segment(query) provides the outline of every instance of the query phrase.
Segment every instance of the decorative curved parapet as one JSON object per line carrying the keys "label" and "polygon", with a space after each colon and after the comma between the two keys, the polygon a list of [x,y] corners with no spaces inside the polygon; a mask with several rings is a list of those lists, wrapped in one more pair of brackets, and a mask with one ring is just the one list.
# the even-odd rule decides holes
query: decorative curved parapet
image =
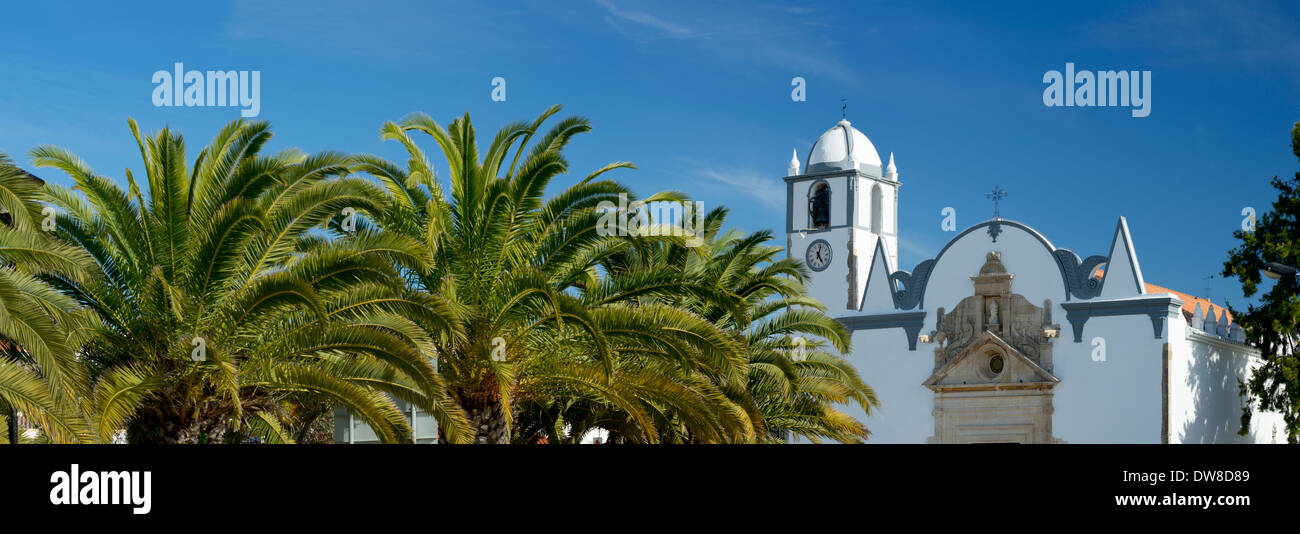
{"label": "decorative curved parapet", "polygon": [[1067,249],[1055,249],[1053,254],[1061,267],[1068,291],[1073,297],[1086,300],[1096,297],[1100,294],[1102,286],[1101,281],[1089,275],[1100,265],[1109,262],[1106,256],[1094,255],[1080,262],[1078,255]]}
{"label": "decorative curved parapet", "polygon": [[915,351],[919,334],[925,320],[926,312],[922,311],[887,314],[853,316],[836,319],[850,330],[869,330],[891,328],[903,328],[907,337],[909,351]]}
{"label": "decorative curved parapet", "polygon": [[982,222],[968,228],[957,235],[933,258],[921,261],[912,272],[896,271],[888,277],[895,283],[901,282],[906,289],[894,294],[896,309],[924,308],[924,295],[931,273],[938,261],[951,246],[973,231],[984,228],[995,238],[1003,232],[1003,225],[1022,229],[1037,240],[1055,258],[1062,281],[1065,300],[1078,299],[1085,300],[1095,298],[1100,295],[1102,284],[1089,276],[1096,267],[1109,261],[1106,256],[1094,255],[1080,261],[1078,255],[1068,249],[1058,249],[1038,231],[1022,223],[1004,219],[995,219]]}
{"label": "decorative curved parapet", "polygon": [[920,262],[912,272],[904,271],[896,271],[889,276],[890,280],[895,283],[895,287],[900,287],[904,288],[896,291],[893,295],[895,307],[899,309],[908,310],[915,308],[920,302],[928,282],[929,277],[936,263],[934,258]]}
{"label": "decorative curved parapet", "polygon": [[1062,303],[1061,307],[1066,311],[1066,318],[1072,326],[1075,343],[1082,342],[1083,328],[1089,318],[1096,317],[1137,315],[1147,315],[1151,319],[1155,338],[1162,340],[1166,319],[1176,312],[1181,318],[1182,301],[1168,294],[1155,295],[1115,300],[1073,302]]}

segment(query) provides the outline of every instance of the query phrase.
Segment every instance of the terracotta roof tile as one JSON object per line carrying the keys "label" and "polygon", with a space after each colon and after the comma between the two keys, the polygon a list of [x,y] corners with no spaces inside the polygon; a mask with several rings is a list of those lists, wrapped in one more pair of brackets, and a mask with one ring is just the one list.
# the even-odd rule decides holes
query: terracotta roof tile
{"label": "terracotta roof tile", "polygon": [[[1195,312],[1195,307],[1200,306],[1202,310],[1203,318],[1209,315],[1212,309],[1216,317],[1226,314],[1229,326],[1233,321],[1233,315],[1225,308],[1215,304],[1209,300],[1146,282],[1144,290],[1148,293],[1169,293],[1174,294],[1183,302],[1182,311],[1186,322],[1190,324]],[[1105,271],[1104,267],[1099,267],[1091,273],[1091,278],[1102,279]],[[1199,328],[1203,325],[1192,325]]]}
{"label": "terracotta roof tile", "polygon": [[[1233,320],[1231,313],[1225,308],[1214,303],[1207,299],[1201,298],[1153,284],[1147,282],[1145,285],[1147,293],[1171,293],[1177,296],[1183,303],[1182,310],[1185,320],[1190,324],[1193,316],[1195,307],[1199,305],[1202,309],[1202,318],[1212,314],[1207,311],[1207,305],[1214,311],[1213,315],[1218,316],[1223,314],[1227,314],[1229,325]],[[1192,325],[1198,328],[1202,325]]]}

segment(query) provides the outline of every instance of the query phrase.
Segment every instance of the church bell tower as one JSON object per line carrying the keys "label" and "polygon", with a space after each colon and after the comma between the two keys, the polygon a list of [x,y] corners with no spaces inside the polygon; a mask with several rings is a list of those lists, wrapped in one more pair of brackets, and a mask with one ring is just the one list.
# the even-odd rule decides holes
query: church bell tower
{"label": "church bell tower", "polygon": [[877,242],[882,246],[890,269],[897,269],[897,207],[899,180],[892,153],[887,166],[883,167],[877,150],[868,138],[847,120],[842,120],[815,140],[801,172],[797,153],[793,155],[785,178],[787,195],[786,209],[787,251],[791,257],[802,259],[813,273],[809,285],[810,296],[822,302],[833,316],[859,309]]}

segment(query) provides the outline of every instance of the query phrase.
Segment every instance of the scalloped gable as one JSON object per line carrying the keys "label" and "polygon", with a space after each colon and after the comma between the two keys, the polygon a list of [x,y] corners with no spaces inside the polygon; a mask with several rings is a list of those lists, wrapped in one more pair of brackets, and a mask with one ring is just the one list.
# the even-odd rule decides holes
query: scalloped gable
{"label": "scalloped gable", "polygon": [[1118,221],[1111,247],[1099,297],[1103,299],[1131,297],[1147,293],[1139,263],[1128,228],[1126,218],[1121,216]]}
{"label": "scalloped gable", "polygon": [[859,308],[859,312],[891,312],[897,309],[894,295],[896,290],[889,276],[893,269],[888,264],[888,256],[883,245],[883,239],[877,239],[876,245],[862,300],[862,304]]}

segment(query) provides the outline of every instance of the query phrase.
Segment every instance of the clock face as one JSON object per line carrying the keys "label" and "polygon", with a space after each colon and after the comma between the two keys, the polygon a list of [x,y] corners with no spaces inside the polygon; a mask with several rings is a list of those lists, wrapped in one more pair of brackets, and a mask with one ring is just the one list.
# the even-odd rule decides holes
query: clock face
{"label": "clock face", "polygon": [[808,247],[806,255],[806,263],[815,271],[820,271],[824,270],[830,265],[832,258],[832,250],[830,244],[824,240],[816,240]]}

